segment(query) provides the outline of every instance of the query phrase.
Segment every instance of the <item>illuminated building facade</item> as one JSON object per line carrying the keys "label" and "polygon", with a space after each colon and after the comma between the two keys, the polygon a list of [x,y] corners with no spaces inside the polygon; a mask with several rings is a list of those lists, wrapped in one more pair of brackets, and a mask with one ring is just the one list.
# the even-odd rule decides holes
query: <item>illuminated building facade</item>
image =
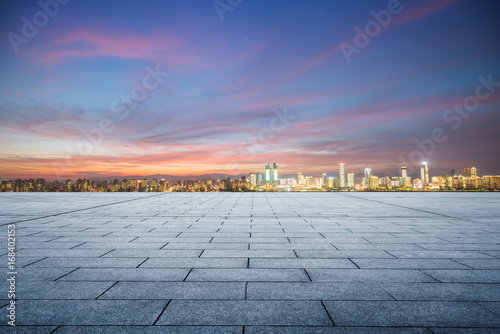
{"label": "illuminated building facade", "polygon": [[341,162],[340,164],[339,162],[339,176],[340,188],[344,188],[345,186],[345,163]]}

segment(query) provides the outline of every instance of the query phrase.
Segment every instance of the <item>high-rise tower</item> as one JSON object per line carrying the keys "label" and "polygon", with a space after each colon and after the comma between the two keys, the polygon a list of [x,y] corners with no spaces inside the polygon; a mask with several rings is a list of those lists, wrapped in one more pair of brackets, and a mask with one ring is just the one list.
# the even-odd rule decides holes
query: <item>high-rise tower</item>
{"label": "high-rise tower", "polygon": [[371,175],[372,177],[372,172],[371,168],[367,167],[366,167],[364,172],[364,176],[367,180]]}
{"label": "high-rise tower", "polygon": [[276,162],[274,163],[273,164],[273,183],[277,184],[279,182],[278,171],[278,166]]}
{"label": "high-rise tower", "polygon": [[401,165],[401,176],[402,178],[406,178],[407,176],[407,168],[404,164],[402,167]]}
{"label": "high-rise tower", "polygon": [[297,175],[297,181],[298,185],[304,185],[304,178],[303,174],[299,172]]}
{"label": "high-rise tower", "polygon": [[257,185],[260,185],[258,186],[262,185],[263,180],[262,179],[262,174],[263,173],[259,172],[257,174]]}
{"label": "high-rise tower", "polygon": [[271,170],[269,163],[266,163],[265,166],[265,183],[272,183],[272,179]]}
{"label": "high-rise tower", "polygon": [[339,162],[339,176],[340,188],[344,188],[346,186],[345,183],[345,163],[341,162],[340,164]]}
{"label": "high-rise tower", "polygon": [[427,162],[423,162],[421,165],[421,173],[422,185],[425,186],[429,184],[429,177],[428,164]]}
{"label": "high-rise tower", "polygon": [[348,176],[347,179],[347,187],[352,188],[354,188],[354,173],[351,173],[346,176]]}

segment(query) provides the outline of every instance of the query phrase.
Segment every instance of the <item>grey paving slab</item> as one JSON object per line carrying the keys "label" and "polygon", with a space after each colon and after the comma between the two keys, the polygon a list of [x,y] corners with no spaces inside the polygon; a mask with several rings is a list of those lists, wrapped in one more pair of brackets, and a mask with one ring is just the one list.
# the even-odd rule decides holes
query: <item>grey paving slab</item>
{"label": "grey paving slab", "polygon": [[159,250],[139,249],[135,250],[125,249],[117,249],[105,254],[103,257],[119,257],[130,258],[137,257],[141,258],[152,257],[168,257],[172,258],[181,257],[198,257],[202,254],[202,250]]}
{"label": "grey paving slab", "polygon": [[176,249],[180,250],[187,249],[207,250],[209,249],[214,250],[212,249],[225,250],[248,250],[250,244],[246,243],[177,243],[171,242],[167,244],[161,249],[167,250]]}
{"label": "grey paving slab", "polygon": [[275,283],[259,283],[249,282],[247,290],[247,299],[274,300],[394,300],[391,296],[375,283],[360,282],[358,283],[288,283],[283,282]]}
{"label": "grey paving slab", "polygon": [[299,326],[289,327],[267,326],[245,326],[245,334],[259,334],[263,333],[270,334],[319,334],[336,333],[359,334],[365,333],[398,334],[432,334],[432,332],[425,328],[413,328],[405,327],[407,328],[395,327],[390,328],[384,327],[338,327],[340,326],[332,327],[312,327]]}
{"label": "grey paving slab", "polygon": [[270,243],[250,243],[250,249],[261,250],[267,250],[280,249],[284,250],[288,249],[297,250],[303,249],[312,250],[322,249],[327,250],[332,250],[336,248],[330,243],[318,243],[314,244],[302,243],[280,243],[276,244]]}
{"label": "grey paving slab", "polygon": [[114,284],[110,282],[66,282],[62,281],[48,282],[44,282],[41,284],[37,281],[25,282],[19,285],[17,292],[17,298],[21,300],[26,299],[39,299],[43,300],[62,299],[95,299]]}
{"label": "grey paving slab", "polygon": [[80,268],[61,278],[59,280],[68,281],[135,281],[139,282],[150,281],[183,281],[189,272],[187,269],[164,269],[142,268]]}
{"label": "grey paving slab", "polygon": [[245,283],[228,282],[224,283],[218,282],[119,282],[106,292],[100,299],[158,299],[162,300],[171,299],[189,299],[193,300],[214,299],[229,299],[234,300],[241,299],[245,299]]}
{"label": "grey paving slab", "polygon": [[18,255],[21,257],[32,257],[36,256],[45,257],[66,258],[73,257],[99,257],[103,255],[112,250],[112,247],[107,249],[53,249],[23,249],[18,251]]}
{"label": "grey paving slab", "polygon": [[500,298],[500,285],[496,284],[468,284],[446,283],[379,283],[381,287],[397,300],[406,300],[411,301],[415,300],[428,301],[498,301]]}
{"label": "grey paving slab", "polygon": [[353,269],[357,268],[355,264],[348,259],[304,259],[300,258],[294,259],[271,259],[253,258],[249,260],[249,268],[270,268],[268,269],[277,268],[289,269],[294,268],[315,268],[330,269],[334,268],[337,269],[341,268],[346,269]]}
{"label": "grey paving slab", "polygon": [[162,333],[173,334],[232,334],[241,334],[243,330],[243,326],[62,326],[57,331],[58,334],[62,333],[73,334],[92,334],[96,333],[103,334],[140,334],[144,333],[149,334],[158,334]]}
{"label": "grey paving slab", "polygon": [[492,302],[478,302],[478,304],[486,308],[491,311],[500,316],[500,303],[499,301],[496,301]]}
{"label": "grey paving slab", "polygon": [[373,259],[396,258],[388,253],[382,250],[365,251],[349,250],[297,250],[296,253],[299,258],[364,258]]}
{"label": "grey paving slab", "polygon": [[66,267],[68,268],[37,268],[29,266],[24,268],[17,268],[17,281],[20,282],[37,281],[42,282],[53,281],[64,275],[70,273],[77,268]]}
{"label": "grey paving slab", "polygon": [[481,251],[399,251],[396,250],[388,252],[393,255],[397,258],[454,258],[474,258],[472,259],[481,258],[493,258],[494,256],[490,255],[485,252]]}
{"label": "grey paving slab", "polygon": [[248,258],[220,258],[216,257],[212,258],[206,258],[202,257],[200,258],[150,258],[146,261],[139,267],[144,268],[211,268],[209,269],[218,268],[247,268],[248,262]]}
{"label": "grey paving slab", "polygon": [[333,326],[321,303],[314,301],[251,301],[247,300],[239,301],[182,301],[174,300],[169,305],[160,318],[157,324],[164,325],[233,325],[237,324],[254,325],[278,325]]}
{"label": "grey paving slab", "polygon": [[455,283],[500,283],[500,270],[423,270],[423,272],[429,275],[442,282]]}
{"label": "grey paving slab", "polygon": [[355,281],[360,282],[437,282],[437,280],[425,274],[418,270],[379,269],[344,269],[346,270],[338,269],[308,269],[307,271],[310,277],[313,282],[351,282]]}
{"label": "grey paving slab", "polygon": [[121,242],[110,243],[88,242],[84,242],[86,243],[81,243],[77,246],[73,248],[76,249],[124,249],[128,250],[133,249],[145,249],[158,250],[165,246],[166,242],[137,242],[125,242],[127,243]]}
{"label": "grey paving slab", "polygon": [[51,333],[59,327],[57,326],[21,326],[17,325],[14,327],[7,325],[2,325],[4,324],[0,325],[0,331],[1,331],[5,333],[19,333],[38,334],[42,334]]}
{"label": "grey paving slab", "polygon": [[148,258],[106,258],[102,257],[100,258],[46,258],[30,265],[30,267],[55,268],[62,268],[66,267],[73,268],[95,268],[99,267],[112,268],[135,268]]}
{"label": "grey paving slab", "polygon": [[305,271],[300,269],[193,269],[185,281],[310,281]]}
{"label": "grey paving slab", "polygon": [[[499,332],[500,227],[496,208],[500,207],[500,196],[495,193],[279,193],[168,193],[151,195],[147,193],[0,194],[0,221],[23,221],[16,224],[18,240],[17,275],[20,326],[17,332],[49,332],[59,326],[55,332],[88,333],[309,333],[429,333],[482,333]],[[0,268],[6,270],[6,256],[0,257]],[[64,214],[69,208],[79,208],[83,211]],[[2,300],[0,313],[4,312],[8,301]],[[8,284],[0,281],[0,289],[5,292]]]}
{"label": "grey paving slab", "polygon": [[500,317],[492,312],[477,304],[468,302],[433,302],[413,301],[409,302],[405,301],[325,301],[325,305],[328,311],[332,316],[334,323],[339,326],[358,326],[362,324],[370,326],[416,326],[459,327],[496,327],[500,326]]}
{"label": "grey paving slab", "polygon": [[363,269],[469,269],[471,268],[454,260],[448,259],[355,259],[357,258],[351,260],[358,266]]}
{"label": "grey paving slab", "polygon": [[498,331],[494,328],[455,328],[437,328],[433,327],[435,328],[431,328],[432,332],[436,334],[488,334],[495,333]]}
{"label": "grey paving slab", "polygon": [[388,251],[393,250],[423,250],[423,247],[410,243],[386,244],[362,243],[364,244],[356,243],[340,243],[334,242],[333,245],[336,249],[341,250],[384,250]]}
{"label": "grey paving slab", "polygon": [[63,301],[57,300],[42,300],[30,301],[20,300],[16,316],[19,325],[89,325],[152,325],[166,305],[166,301],[142,300],[128,300],[124,301],[116,300],[67,300]]}
{"label": "grey paving slab", "polygon": [[222,257],[229,258],[234,257],[257,258],[295,258],[297,257],[293,251],[294,250],[207,250],[203,252],[202,257]]}

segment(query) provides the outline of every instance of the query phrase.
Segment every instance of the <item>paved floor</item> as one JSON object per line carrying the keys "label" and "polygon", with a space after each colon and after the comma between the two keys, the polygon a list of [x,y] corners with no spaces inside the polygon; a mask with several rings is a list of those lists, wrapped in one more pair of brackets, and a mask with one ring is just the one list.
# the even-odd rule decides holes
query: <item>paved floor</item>
{"label": "paved floor", "polygon": [[[463,333],[458,328],[476,328],[473,333],[500,332],[500,193],[174,193],[156,194],[132,193],[0,194],[0,224],[15,223],[17,236],[16,329],[0,326],[0,331],[47,333],[283,333]],[[2,325],[7,325],[7,285],[5,279],[0,286]],[[2,228],[1,268],[7,276],[7,228]]]}

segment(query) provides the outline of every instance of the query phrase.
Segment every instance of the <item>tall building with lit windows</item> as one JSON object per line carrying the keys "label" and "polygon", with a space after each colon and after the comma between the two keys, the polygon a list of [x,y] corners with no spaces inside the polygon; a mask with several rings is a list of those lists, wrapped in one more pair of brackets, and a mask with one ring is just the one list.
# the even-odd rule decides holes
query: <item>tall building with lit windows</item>
{"label": "tall building with lit windows", "polygon": [[272,177],[273,183],[277,184],[279,181],[278,170],[278,166],[276,162],[274,163],[273,164],[273,179]]}
{"label": "tall building with lit windows", "polygon": [[265,183],[272,183],[272,174],[271,169],[269,163],[266,163],[265,166]]}
{"label": "tall building with lit windows", "polygon": [[349,173],[347,176],[347,187],[350,188],[354,188],[354,173]]}
{"label": "tall building with lit windows", "polygon": [[250,173],[249,175],[249,179],[250,185],[253,189],[254,188],[257,186],[257,175],[254,173]]}
{"label": "tall building with lit windows", "polygon": [[425,186],[429,184],[429,177],[428,164],[427,162],[423,162],[421,165],[421,174],[422,186]]}
{"label": "tall building with lit windows", "polygon": [[298,174],[297,172],[297,184],[300,185],[304,185],[304,176],[303,174],[299,172]]}
{"label": "tall building with lit windows", "polygon": [[367,180],[371,175],[372,177],[372,172],[371,168],[367,167],[366,167],[364,171],[364,176]]}
{"label": "tall building with lit windows", "polygon": [[262,178],[262,174],[263,173],[259,172],[257,174],[257,185],[260,185],[258,186],[262,185],[263,181]]}
{"label": "tall building with lit windows", "polygon": [[345,183],[345,163],[341,162],[340,164],[339,162],[339,176],[340,188],[344,188],[346,186]]}
{"label": "tall building with lit windows", "polygon": [[401,165],[401,176],[402,178],[406,178],[407,176],[407,168],[404,164],[402,167]]}

